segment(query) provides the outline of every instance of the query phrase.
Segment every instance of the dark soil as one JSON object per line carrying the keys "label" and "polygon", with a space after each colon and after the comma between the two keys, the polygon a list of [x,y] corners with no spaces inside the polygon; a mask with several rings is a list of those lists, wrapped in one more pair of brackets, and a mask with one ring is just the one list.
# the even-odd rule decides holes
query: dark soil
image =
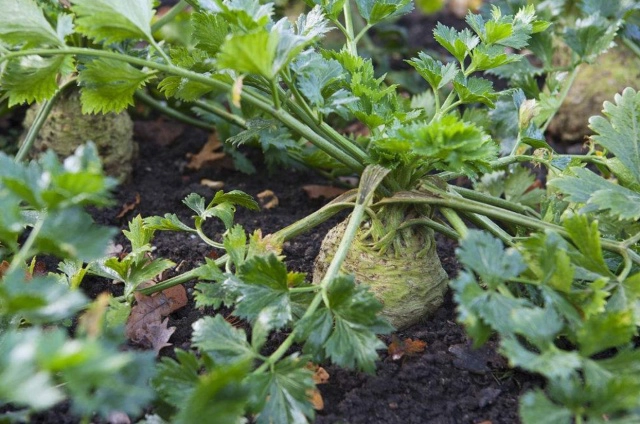
{"label": "dark soil", "polygon": [[[539,383],[530,376],[509,369],[504,359],[495,352],[495,343],[478,350],[472,350],[461,326],[455,323],[455,307],[449,295],[444,305],[434,316],[395,335],[401,339],[409,338],[427,342],[425,352],[394,361],[382,350],[375,375],[368,375],[323,364],[330,375],[329,383],[319,386],[326,407],[317,413],[317,423],[327,424],[332,423],[486,423],[517,423],[518,396],[530,387]],[[196,153],[205,142],[208,135],[201,131],[185,128],[174,141],[161,145],[155,135],[180,130],[179,124],[165,122],[151,131],[148,123],[138,123],[136,128],[140,151],[131,182],[120,187],[115,195],[117,202],[115,206],[93,213],[98,223],[125,228],[128,220],[138,214],[145,216],[175,212],[187,223],[191,212],[180,201],[192,191],[211,199],[215,191],[200,184],[202,178],[225,182],[225,190],[240,189],[254,196],[265,190],[272,190],[279,199],[279,206],[258,213],[238,210],[236,221],[249,230],[262,229],[264,235],[287,225],[320,207],[323,202],[309,199],[301,186],[312,183],[327,184],[314,174],[297,171],[284,171],[275,176],[262,171],[254,175],[246,175],[233,170],[220,161],[194,172],[186,169],[187,153]],[[174,260],[184,272],[202,262],[212,250],[197,238],[179,233],[158,233],[155,242],[157,256]],[[289,270],[310,272],[322,238],[333,223],[329,222],[287,243],[284,249]],[[186,283],[192,303],[170,316],[170,325],[178,328],[170,340],[174,346],[162,349],[161,354],[173,356],[173,348],[190,349],[191,324],[205,314],[215,313],[194,308],[191,295],[193,283]],[[68,404],[36,416],[32,422],[51,423],[77,423],[68,413]],[[454,247],[448,240],[439,240],[439,253],[444,266],[451,276],[455,276],[458,266],[454,257]],[[104,280],[89,279],[82,288],[92,295],[105,291],[118,293],[121,289]],[[116,217],[124,205],[134,201],[137,193],[141,202],[123,218]],[[223,230],[221,225],[205,229],[215,238],[220,237]],[[127,247],[124,237],[119,236],[117,242]]]}

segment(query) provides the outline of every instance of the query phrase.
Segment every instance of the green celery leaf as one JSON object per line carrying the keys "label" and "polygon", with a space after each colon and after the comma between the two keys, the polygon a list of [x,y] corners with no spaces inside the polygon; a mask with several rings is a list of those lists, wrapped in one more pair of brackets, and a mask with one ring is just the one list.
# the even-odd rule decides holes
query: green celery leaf
{"label": "green celery leaf", "polygon": [[49,45],[58,46],[64,45],[64,38],[60,38],[57,32],[46,19],[41,9],[36,1],[30,0],[0,0],[0,9],[2,12],[0,15],[0,41],[10,46],[16,46],[21,45],[26,48]]}
{"label": "green celery leaf", "polygon": [[228,229],[223,239],[223,244],[227,253],[231,259],[231,262],[238,268],[244,261],[247,254],[247,236],[241,225],[236,225]]}
{"label": "green celery leaf", "polygon": [[569,293],[571,289],[576,270],[571,261],[571,257],[568,244],[563,238],[556,233],[550,231],[543,234],[536,234],[522,242],[524,249],[523,253],[530,271],[534,274],[539,284],[551,287],[554,289],[563,293]]}
{"label": "green celery leaf", "polygon": [[329,310],[321,308],[312,314],[299,320],[295,324],[296,339],[300,342],[304,342],[303,351],[304,354],[312,355],[313,360],[316,364],[326,359],[324,348],[325,343],[332,331],[334,326],[333,316]]}
{"label": "green celery leaf", "polygon": [[564,322],[554,308],[545,307],[547,308],[534,307],[532,308],[521,308],[511,315],[511,321],[514,332],[521,335],[540,349],[544,349],[556,339],[564,326]]}
{"label": "green celery leaf", "polygon": [[502,338],[500,345],[500,350],[509,360],[510,366],[519,367],[527,371],[538,373],[551,380],[561,380],[576,375],[582,364],[582,357],[577,351],[567,351],[561,350],[551,345],[540,354],[528,349],[513,337]]}
{"label": "green celery leaf", "polygon": [[637,329],[633,315],[634,312],[630,309],[624,309],[622,310],[608,310],[602,314],[595,314],[589,317],[581,328],[577,333],[577,337],[580,348],[580,353],[586,357],[613,347],[622,346],[630,342],[637,333]]}
{"label": "green celery leaf", "polygon": [[272,370],[258,374],[254,374],[249,377],[249,383],[252,393],[251,397],[253,409],[257,412],[256,424],[269,424],[273,423],[292,424],[300,424],[313,422],[314,412],[308,393],[316,387],[313,378],[313,372],[307,368],[307,361],[294,354],[277,362]]}
{"label": "green celery leaf", "polygon": [[81,292],[71,289],[65,284],[58,282],[56,278],[52,276],[35,277],[26,282],[23,270],[17,270],[11,273],[4,275],[0,287],[0,298],[2,302],[2,314],[24,317],[33,324],[54,322],[71,317],[87,304],[87,299]]}
{"label": "green celery leaf", "polygon": [[8,93],[9,97],[9,106],[25,103],[41,102],[52,97],[58,89],[58,80],[61,75],[66,75],[75,70],[73,60],[70,56],[62,55],[46,58],[35,55],[28,55],[15,60],[11,60],[2,76],[2,89]]}
{"label": "green celery leaf", "polygon": [[463,270],[450,284],[454,292],[454,299],[457,303],[458,321],[464,325],[467,333],[473,340],[473,346],[477,348],[482,345],[488,340],[492,333],[492,329],[476,312],[476,304],[483,301],[486,297],[486,293],[476,280],[473,274]]}
{"label": "green celery leaf", "polygon": [[423,52],[420,52],[417,58],[407,61],[410,65],[414,67],[417,71],[429,84],[435,92],[449,83],[453,80],[459,71],[458,67],[453,62],[445,65]]}
{"label": "green celery leaf", "polygon": [[244,418],[246,405],[249,399],[249,391],[243,382],[249,373],[249,363],[241,362],[214,368],[209,372],[199,377],[198,381],[188,393],[186,399],[181,403],[179,412],[172,422],[179,424],[190,424],[200,422],[214,422],[218,424],[239,424]]}
{"label": "green celery leaf", "polygon": [[0,204],[2,204],[2,208],[0,208],[0,243],[11,251],[19,251],[18,237],[23,231],[25,223],[20,212],[20,199],[12,194],[3,190],[0,190]]}
{"label": "green celery leaf", "polygon": [[471,53],[471,62],[470,69],[477,71],[483,71],[499,67],[508,64],[519,61],[521,56],[513,54],[507,54],[504,49],[504,47],[493,45],[495,46],[487,46],[483,44],[474,49]]}
{"label": "green celery leaf", "polygon": [[520,400],[520,414],[523,424],[571,424],[573,421],[573,413],[568,409],[552,402],[546,396],[540,389],[534,391],[530,391],[523,395]]}
{"label": "green celery leaf", "polygon": [[614,39],[620,27],[621,21],[612,22],[606,19],[598,13],[588,16],[582,19],[577,19],[574,25],[565,27],[563,34],[565,43],[584,61],[591,63],[602,53],[612,47]]}
{"label": "green celery leaf", "polygon": [[165,217],[155,216],[147,217],[143,219],[144,225],[145,227],[153,230],[168,231],[177,231],[196,232],[196,230],[188,226],[180,221],[176,214],[170,214],[168,213],[163,216]]}
{"label": "green celery leaf", "polygon": [[175,349],[176,360],[166,357],[162,357],[157,367],[157,373],[152,380],[151,383],[161,399],[173,406],[178,408],[182,406],[193,391],[199,380],[199,372],[202,365],[195,353],[186,351],[179,349]]}
{"label": "green celery leaf", "polygon": [[458,74],[453,82],[454,89],[463,103],[482,103],[492,108],[495,106],[495,101],[498,97],[497,93],[493,90],[493,85],[491,81],[483,78],[471,77],[467,79],[462,74]]}
{"label": "green celery leaf", "polygon": [[413,3],[409,0],[356,0],[356,4],[361,15],[371,26],[384,20],[403,15],[409,13],[413,8]]}
{"label": "green celery leaf", "polygon": [[335,326],[325,345],[326,355],[337,365],[349,368],[357,367],[366,372],[372,373],[375,369],[375,361],[378,356],[376,350],[384,348],[384,344],[376,337],[376,333],[380,334],[389,332],[392,328],[386,321],[375,314],[382,309],[382,305],[365,286],[355,284],[353,276],[341,276],[331,280],[328,286],[328,307],[334,316]]}
{"label": "green celery leaf", "polygon": [[[158,88],[167,98],[174,97],[183,100],[190,101],[199,100],[203,95],[215,90],[211,85],[179,76],[167,76],[158,84]],[[207,52],[194,48],[178,47],[171,49],[170,53],[174,65],[202,74],[210,75],[213,70],[213,65]]]}
{"label": "green celery leaf", "polygon": [[109,307],[105,313],[105,317],[106,327],[109,329],[114,329],[120,327],[124,327],[130,315],[132,307],[128,302],[120,302],[116,300],[111,296],[109,299]]}
{"label": "green celery leaf", "polygon": [[64,210],[54,211],[49,213],[35,241],[35,246],[40,252],[53,254],[62,259],[71,258],[76,258],[88,261],[101,258],[104,254],[109,241],[115,233],[113,229],[95,225],[91,217],[81,207],[73,207]]}
{"label": "green celery leaf", "polygon": [[453,28],[445,26],[440,23],[439,22],[434,30],[434,36],[435,40],[454,56],[458,61],[462,63],[468,54],[477,46],[480,41],[481,40],[466,28],[459,32]]}
{"label": "green celery leaf", "polygon": [[247,209],[255,211],[260,210],[258,203],[249,195],[239,190],[233,190],[226,193],[220,190],[215,195],[207,207],[208,208],[218,204],[229,203],[233,205],[241,206]]}
{"label": "green celery leaf", "polygon": [[26,406],[38,410],[52,407],[65,398],[62,388],[55,382],[51,373],[39,368],[37,362],[38,348],[54,339],[65,338],[64,329],[55,329],[45,332],[37,326],[29,329],[4,331],[0,334],[0,400],[4,403],[12,402],[17,406]]}
{"label": "green celery leaf", "polygon": [[80,71],[78,77],[81,88],[82,113],[114,112],[118,113],[133,104],[133,96],[135,92],[146,84],[150,79],[154,78],[154,72],[149,73],[138,69],[125,62],[112,59],[96,59],[86,64],[85,68]]}
{"label": "green celery leaf", "polygon": [[254,359],[257,355],[247,341],[246,335],[244,330],[235,328],[230,324],[219,314],[214,317],[206,317],[196,321],[193,325],[193,330],[192,341],[194,345],[208,354],[219,364],[229,364],[240,363]]}
{"label": "green celery leaf", "polygon": [[608,101],[604,103],[604,116],[595,116],[590,118],[590,128],[597,134],[591,137],[599,144],[614,154],[633,176],[636,183],[640,183],[640,94],[631,88],[626,88],[621,95],[615,94],[615,104]]}
{"label": "green celery leaf", "polygon": [[567,196],[564,200],[585,204],[582,212],[588,212],[596,210],[607,211],[620,220],[637,220],[640,216],[640,194],[634,191],[618,185],[584,168],[573,167],[569,169],[575,176],[563,175],[548,182],[549,186],[556,188]]}
{"label": "green celery leaf", "polygon": [[466,269],[474,271],[490,289],[494,289],[503,282],[516,277],[527,268],[519,252],[514,249],[509,249],[505,250],[501,241],[495,238],[486,232],[471,230],[461,242],[459,247],[456,251],[457,256]]}
{"label": "green celery leaf", "polygon": [[205,212],[205,201],[204,197],[196,193],[191,193],[182,201],[184,204],[196,213],[198,217],[202,217]]}
{"label": "green celery leaf", "polygon": [[197,48],[201,49],[211,56],[215,56],[219,51],[230,31],[228,23],[219,15],[208,13],[193,13],[191,16],[193,28],[192,34]]}
{"label": "green celery leaf", "polygon": [[278,32],[268,32],[265,30],[246,34],[234,34],[227,38],[225,42],[222,46],[218,55],[218,65],[223,68],[232,69],[241,73],[245,73],[263,76],[269,80],[273,80],[278,71],[274,64],[275,62],[279,39]]}
{"label": "green celery leaf", "polygon": [[589,218],[585,215],[575,214],[564,220],[563,225],[569,234],[573,243],[582,254],[582,257],[576,259],[576,263],[589,270],[596,273],[613,276],[610,271],[605,261],[600,243],[601,237],[596,220],[589,223]]}
{"label": "green celery leaf", "polygon": [[267,24],[271,23],[271,17],[274,12],[274,4],[270,3],[262,4],[253,0],[240,0],[226,1],[222,2],[217,0],[187,0],[201,11],[205,11],[220,15],[223,19],[231,25],[239,28],[244,32],[250,32],[260,28],[264,28]]}
{"label": "green celery leaf", "polygon": [[115,43],[135,39],[152,40],[150,24],[154,14],[153,4],[152,0],[139,0],[134,2],[126,0],[72,0],[72,10],[78,15],[75,22],[77,31],[99,42],[103,41],[107,44]]}
{"label": "green celery leaf", "polygon": [[123,233],[130,242],[132,247],[132,251],[138,250],[144,247],[150,243],[154,236],[155,230],[145,225],[141,215],[138,215],[129,222],[129,230],[123,230]]}
{"label": "green celery leaf", "polygon": [[313,6],[317,5],[321,6],[324,13],[329,18],[333,21],[337,20],[340,14],[342,13],[345,0],[304,0],[309,6]]}

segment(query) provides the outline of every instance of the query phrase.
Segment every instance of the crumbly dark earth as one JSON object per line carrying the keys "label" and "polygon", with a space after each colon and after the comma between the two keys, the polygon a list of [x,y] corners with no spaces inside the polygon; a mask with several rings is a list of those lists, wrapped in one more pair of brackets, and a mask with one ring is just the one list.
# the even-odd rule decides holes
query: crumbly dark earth
{"label": "crumbly dark earth", "polygon": [[[319,386],[324,400],[324,409],[317,413],[316,423],[386,424],[401,423],[464,423],[505,424],[518,422],[518,398],[527,389],[540,383],[529,375],[509,369],[504,359],[496,353],[494,342],[479,350],[471,349],[469,340],[455,320],[455,307],[449,295],[445,304],[434,316],[395,335],[401,339],[410,338],[427,342],[426,351],[394,362],[385,351],[381,351],[375,376],[323,364],[330,375],[329,383]],[[102,224],[124,228],[128,220],[138,214],[144,216],[177,213],[185,222],[189,222],[190,212],[180,201],[192,191],[211,199],[215,191],[200,184],[202,178],[225,182],[225,190],[240,189],[254,196],[265,190],[272,190],[279,199],[279,206],[259,212],[238,211],[236,221],[249,230],[261,228],[264,235],[289,224],[322,206],[322,201],[309,199],[301,186],[312,183],[327,184],[320,176],[298,171],[283,171],[275,176],[260,170],[254,175],[246,175],[224,166],[224,160],[194,172],[185,167],[187,153],[196,153],[208,138],[203,131],[186,128],[172,143],[160,145],[151,130],[142,123],[137,123],[137,134],[140,150],[131,181],[119,187],[115,194],[116,202],[113,207],[93,212],[96,220]],[[197,238],[177,233],[158,233],[155,242],[157,256],[170,259],[180,265],[182,271],[192,268],[203,261],[203,257],[211,253],[211,249]],[[289,269],[310,273],[322,239],[333,222],[329,222],[287,243],[284,249]],[[170,325],[178,327],[171,340],[173,346],[162,349],[161,354],[172,356],[174,348],[189,349],[192,322],[215,311],[195,309],[192,298],[193,283],[186,283],[191,303],[170,316]],[[76,423],[77,419],[70,415],[66,404],[33,417],[33,423]],[[455,276],[458,267],[454,255],[454,246],[447,240],[439,240],[439,251],[444,267],[451,276]],[[121,294],[121,288],[101,279],[87,279],[82,288],[93,296],[105,291]],[[123,218],[116,218],[124,204],[133,202],[138,193],[141,202]],[[219,237],[223,230],[221,225],[205,228],[212,237]],[[156,129],[162,132],[177,124],[165,123]],[[121,234],[116,241],[128,247]],[[280,338],[276,336],[271,342],[275,345]],[[390,338],[385,336],[384,340],[388,345]]]}

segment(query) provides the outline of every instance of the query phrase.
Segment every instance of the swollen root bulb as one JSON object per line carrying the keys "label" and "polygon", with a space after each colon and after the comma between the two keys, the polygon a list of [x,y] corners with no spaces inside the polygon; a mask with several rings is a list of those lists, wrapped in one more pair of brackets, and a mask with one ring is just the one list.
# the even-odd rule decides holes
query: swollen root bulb
{"label": "swollen root bulb", "polygon": [[[371,246],[363,236],[361,227],[341,268],[342,272],[355,275],[357,282],[368,285],[377,298],[383,305],[382,315],[387,318],[396,329],[406,328],[436,311],[443,302],[448,282],[447,275],[442,267],[436,252],[436,246],[433,231],[425,227],[412,230],[412,236],[408,241],[405,237],[402,243],[394,243],[393,247],[383,252]],[[331,229],[324,239],[315,262],[313,278],[314,283],[319,283],[324,276],[329,264],[334,256],[348,222],[348,219]]]}

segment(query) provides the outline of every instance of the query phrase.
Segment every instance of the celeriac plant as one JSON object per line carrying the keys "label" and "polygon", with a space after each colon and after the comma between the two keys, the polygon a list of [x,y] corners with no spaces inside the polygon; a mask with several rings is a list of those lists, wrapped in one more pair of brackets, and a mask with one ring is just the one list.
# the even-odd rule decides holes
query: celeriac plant
{"label": "celeriac plant", "polygon": [[[557,155],[544,140],[544,131],[568,91],[571,79],[554,78],[549,23],[538,19],[532,5],[507,13],[495,6],[488,16],[468,14],[468,28],[460,31],[438,24],[433,37],[451,56],[447,62],[423,53],[408,61],[430,88],[410,99],[376,73],[373,62],[358,55],[358,43],[375,24],[411,11],[410,1],[308,1],[311,10],[294,21],[273,19],[273,5],[250,0],[190,0],[194,47],[164,45],[154,38],[152,1],[74,0],[68,12],[47,19],[33,0],[0,0],[0,7],[9,13],[0,18],[0,82],[11,104],[47,100],[56,95],[66,77],[77,74],[84,110],[89,113],[124,110],[137,94],[153,104],[154,100],[138,90],[153,85],[176,105],[189,104],[201,123],[215,115],[233,123],[229,143],[238,145],[257,139],[267,153],[328,172],[362,174],[359,190],[348,193],[308,217],[263,239],[231,224],[234,204],[252,208],[252,202],[237,193],[219,194],[209,204],[194,195],[184,201],[196,214],[193,227],[178,221],[175,215],[148,218],[130,227],[136,252],[152,240],[143,233],[164,230],[193,232],[226,255],[141,292],[146,294],[195,278],[208,281],[197,284],[198,305],[227,305],[252,325],[251,338],[219,317],[202,319],[194,325],[193,343],[200,353],[178,352],[178,361],[164,359],[154,383],[162,400],[175,408],[174,422],[192,422],[200,414],[217,414],[222,422],[236,422],[247,413],[256,413],[258,422],[304,422],[314,417],[306,392],[314,387],[305,361],[329,359],[340,365],[372,371],[379,342],[374,336],[391,328],[374,314],[379,310],[399,328],[439,307],[447,283],[435,251],[434,230],[462,241],[459,256],[466,270],[453,284],[461,320],[478,344],[498,331],[502,349],[513,365],[544,375],[549,381],[547,394],[532,392],[522,399],[521,414],[524,422],[636,418],[637,354],[631,343],[637,329],[638,218],[638,93],[630,88],[605,107],[605,118],[594,118],[591,125],[597,134],[587,155]],[[570,71],[606,50],[636,6],[622,2],[615,7],[600,0],[579,3],[582,13],[606,17],[580,21],[562,33],[574,56]],[[354,208],[350,218],[328,234],[313,285],[288,270],[277,256],[278,245],[347,208]],[[127,278],[136,261],[134,257],[105,264],[121,276],[130,295],[140,281]],[[537,163],[548,168],[548,190],[531,189],[535,179],[519,162]],[[338,133],[329,123],[356,120],[368,128],[368,134],[355,138]],[[221,243],[203,234],[201,223],[214,216],[223,220],[227,229]],[[317,42],[333,27],[345,36],[343,50],[322,50]],[[271,331],[291,331],[274,353],[261,351]],[[482,72],[513,76],[511,89],[497,91]],[[519,53],[528,47],[539,57],[544,68],[533,70]],[[448,182],[461,174],[475,181],[474,191],[454,186]],[[90,38],[92,47],[74,47],[68,40],[73,36]],[[195,120],[193,116],[165,107],[172,116]],[[301,344],[302,355],[288,353],[295,340]],[[535,84],[540,75],[547,76],[543,91]],[[486,232],[468,230],[469,221]],[[489,135],[507,141],[501,146]],[[602,176],[585,165],[594,164]]]}

